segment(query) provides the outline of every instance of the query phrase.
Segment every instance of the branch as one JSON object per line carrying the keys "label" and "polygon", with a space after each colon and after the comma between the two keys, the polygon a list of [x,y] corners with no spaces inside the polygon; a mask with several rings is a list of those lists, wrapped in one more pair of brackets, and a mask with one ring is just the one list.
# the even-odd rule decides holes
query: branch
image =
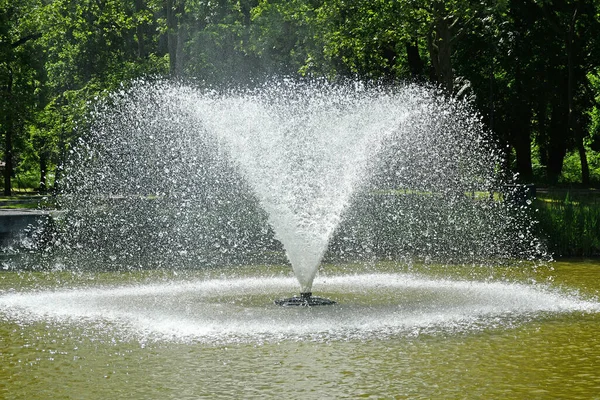
{"label": "branch", "polygon": [[28,35],[21,38],[15,42],[10,45],[13,49],[22,45],[31,40],[35,40],[41,37],[43,35],[40,33],[36,33],[34,34]]}
{"label": "branch", "polygon": [[[471,21],[475,19],[475,15],[474,17],[469,18],[466,22],[458,31],[455,35],[453,35],[451,39],[451,43],[454,43],[464,35],[466,31],[465,27],[472,22]],[[457,17],[456,19],[452,24],[449,29],[453,29],[459,19]]]}

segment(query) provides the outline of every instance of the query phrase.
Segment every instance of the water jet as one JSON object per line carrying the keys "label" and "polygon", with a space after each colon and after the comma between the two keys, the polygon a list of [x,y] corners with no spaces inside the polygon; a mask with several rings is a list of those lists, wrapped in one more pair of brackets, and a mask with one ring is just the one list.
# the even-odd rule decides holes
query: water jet
{"label": "water jet", "polygon": [[75,147],[67,169],[61,207],[68,212],[61,223],[64,233],[59,244],[67,259],[86,269],[203,268],[210,266],[289,263],[303,293],[311,293],[321,260],[372,262],[379,259],[441,263],[487,264],[540,259],[544,254],[543,246],[535,236],[527,210],[515,203],[496,201],[490,195],[508,183],[499,170],[502,158],[470,105],[439,95],[434,89],[408,85],[391,88],[367,87],[360,84],[332,85],[321,82],[284,82],[269,83],[259,88],[222,93],[168,83],[139,83],[99,104],[90,119],[90,128]]}

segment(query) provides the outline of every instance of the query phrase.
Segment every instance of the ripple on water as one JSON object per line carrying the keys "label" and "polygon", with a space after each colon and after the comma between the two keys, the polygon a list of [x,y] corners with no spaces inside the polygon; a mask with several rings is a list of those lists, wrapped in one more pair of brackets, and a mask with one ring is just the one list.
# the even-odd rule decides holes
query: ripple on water
{"label": "ripple on water", "polygon": [[214,342],[255,342],[289,340],[311,340],[320,341],[402,336],[508,328],[534,319],[545,318],[557,313],[597,313],[600,309],[597,302],[543,286],[516,283],[449,280],[435,280],[407,274],[364,274],[348,276],[326,277],[314,287],[320,293],[339,302],[334,306],[306,308],[287,308],[274,305],[273,300],[288,295],[296,286],[294,278],[257,278],[217,279],[104,287],[25,291],[0,295],[0,310],[7,318],[24,323],[45,322],[85,326],[90,331],[114,330],[120,335],[159,340]]}

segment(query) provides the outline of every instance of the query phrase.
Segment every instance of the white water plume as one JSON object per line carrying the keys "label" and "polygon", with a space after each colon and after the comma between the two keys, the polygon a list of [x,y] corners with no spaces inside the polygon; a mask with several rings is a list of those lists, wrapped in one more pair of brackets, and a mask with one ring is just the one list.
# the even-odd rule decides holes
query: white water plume
{"label": "white water plume", "polygon": [[494,263],[517,259],[533,259],[543,254],[543,247],[534,235],[528,211],[520,205],[496,200],[494,196],[506,182],[499,172],[500,158],[478,118],[468,105],[439,95],[433,90],[417,86],[387,88],[309,83],[272,82],[256,89],[221,93],[166,83],[139,83],[98,105],[87,134],[73,152],[64,186],[63,208],[67,211],[59,245],[80,268],[138,269],[156,266],[174,268],[183,265],[199,268],[211,265],[281,262],[282,247],[304,292],[310,290],[321,260],[327,252],[334,258],[415,258],[440,262]]}

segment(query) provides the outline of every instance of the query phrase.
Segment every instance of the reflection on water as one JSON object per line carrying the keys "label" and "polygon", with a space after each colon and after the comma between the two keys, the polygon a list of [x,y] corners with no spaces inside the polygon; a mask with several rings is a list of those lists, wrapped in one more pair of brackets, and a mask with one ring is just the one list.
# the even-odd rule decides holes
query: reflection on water
{"label": "reflection on water", "polygon": [[[343,300],[334,309],[283,309],[269,304],[272,296],[287,295],[295,287],[292,278],[272,278],[248,284],[247,279],[229,280],[236,291],[222,288],[215,279],[186,282],[151,282],[137,287],[136,295],[131,294],[132,283],[119,287],[102,283],[82,294],[78,289],[42,289],[38,281],[30,290],[10,291],[17,279],[5,273],[0,280],[0,397],[21,399],[38,398],[269,398],[355,398],[359,397],[414,398],[592,398],[600,393],[600,326],[597,297],[600,289],[600,263],[557,263],[553,271],[540,271],[539,279],[554,278],[550,289],[510,284],[470,284],[455,280],[434,282],[424,277],[387,275],[381,282],[373,275],[360,285],[361,277],[346,277],[347,287],[335,277],[323,277],[316,285],[329,297]],[[152,327],[163,314],[162,328]],[[183,319],[189,325],[186,332],[180,325]],[[207,340],[229,335],[230,340]],[[271,282],[266,295],[263,282]],[[205,282],[214,282],[213,292]]]}

